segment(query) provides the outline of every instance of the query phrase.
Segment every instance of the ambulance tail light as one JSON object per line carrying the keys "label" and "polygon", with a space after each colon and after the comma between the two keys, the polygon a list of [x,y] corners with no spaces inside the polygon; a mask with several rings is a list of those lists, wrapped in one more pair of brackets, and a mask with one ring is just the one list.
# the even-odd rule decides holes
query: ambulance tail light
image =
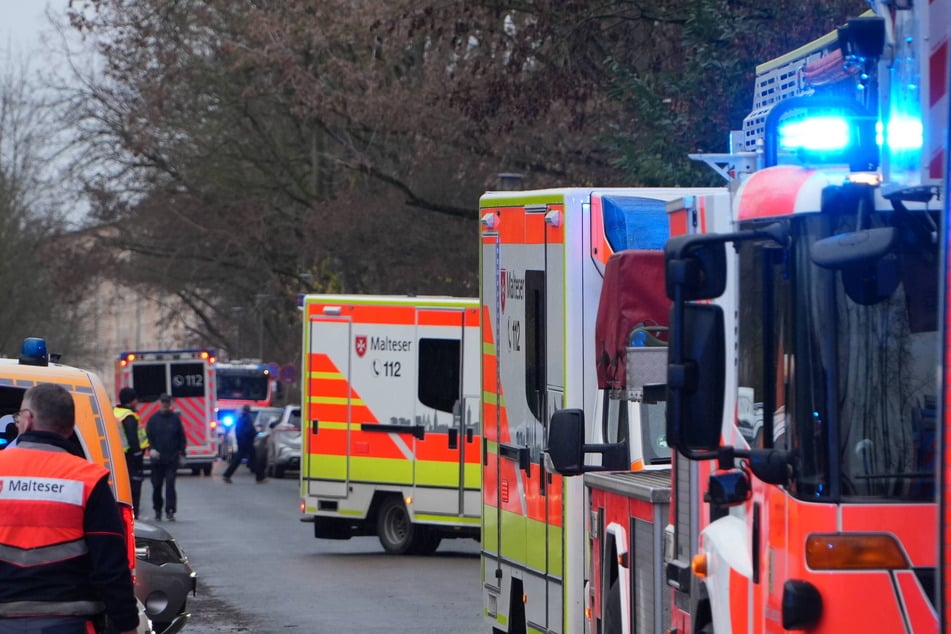
{"label": "ambulance tail light", "polygon": [[813,570],[881,570],[908,569],[910,565],[901,547],[893,536],[885,534],[813,534],[806,539],[806,565]]}
{"label": "ambulance tail light", "polygon": [[119,505],[121,518],[126,531],[127,550],[127,554],[130,570],[133,576],[133,582],[135,579],[135,566],[137,560],[135,550],[134,525],[134,513],[131,505],[119,502]]}

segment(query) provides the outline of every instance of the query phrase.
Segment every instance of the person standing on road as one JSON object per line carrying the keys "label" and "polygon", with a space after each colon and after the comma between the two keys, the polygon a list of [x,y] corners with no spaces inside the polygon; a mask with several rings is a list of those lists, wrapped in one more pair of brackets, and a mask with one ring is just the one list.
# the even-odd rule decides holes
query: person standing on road
{"label": "person standing on road", "polygon": [[254,419],[249,405],[244,405],[235,427],[235,433],[237,445],[237,451],[232,455],[230,463],[223,475],[223,482],[232,483],[231,477],[241,464],[242,459],[246,459],[248,465],[254,473],[258,483],[266,481],[261,461],[256,459],[254,445],[254,440],[257,434],[254,424]]}
{"label": "person standing on road", "polygon": [[143,456],[144,450],[148,448],[148,441],[144,426],[140,421],[140,417],[136,410],[138,404],[137,395],[134,389],[130,387],[123,387],[119,393],[119,403],[114,409],[114,414],[119,424],[130,480],[133,508],[135,519],[139,518],[141,491],[144,478],[144,461]]}
{"label": "person standing on road", "polygon": [[177,497],[175,483],[180,458],[186,454],[186,438],[183,425],[178,414],[171,409],[173,397],[164,393],[160,397],[160,409],[149,418],[146,427],[146,432],[150,448],[151,481],[153,489],[152,501],[156,520],[161,521],[163,505],[163,483],[165,490],[164,506],[166,518],[170,521],[175,521],[175,514],[177,510]]}
{"label": "person standing on road", "polygon": [[26,391],[16,418],[20,434],[17,445],[0,452],[0,577],[0,634],[35,632],[56,632],[60,634],[85,634],[103,631],[105,618],[111,623],[112,631],[134,634],[140,621],[128,559],[126,537],[119,508],[109,484],[110,471],[74,454],[75,406],[71,394],[61,386],[43,382]]}

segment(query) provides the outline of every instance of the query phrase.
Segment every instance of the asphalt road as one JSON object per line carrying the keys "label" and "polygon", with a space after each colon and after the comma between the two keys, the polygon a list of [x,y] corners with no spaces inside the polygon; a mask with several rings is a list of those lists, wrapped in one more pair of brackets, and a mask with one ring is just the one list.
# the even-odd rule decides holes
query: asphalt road
{"label": "asphalt road", "polygon": [[[192,619],[184,631],[188,634],[299,632],[303,634],[400,632],[477,634],[489,631],[482,621],[479,545],[475,540],[444,540],[435,555],[427,557],[386,555],[375,537],[360,537],[345,541],[316,540],[311,524],[300,522],[297,474],[258,485],[244,466],[236,473],[230,486],[219,478],[225,465],[218,463],[211,478],[180,473],[177,486],[179,498],[177,522],[162,522],[184,549],[198,575],[198,595],[188,600]],[[141,499],[146,510],[151,506],[151,485],[146,482]],[[143,510],[142,519],[150,519],[152,514]]]}

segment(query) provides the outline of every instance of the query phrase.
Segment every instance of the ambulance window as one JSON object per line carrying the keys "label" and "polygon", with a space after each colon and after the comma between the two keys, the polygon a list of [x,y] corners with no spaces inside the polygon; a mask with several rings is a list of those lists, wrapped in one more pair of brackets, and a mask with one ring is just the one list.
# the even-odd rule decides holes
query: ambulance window
{"label": "ambulance window", "polygon": [[671,453],[666,441],[666,385],[657,384],[655,385],[645,385],[643,389],[643,398],[640,404],[641,414],[642,441],[645,464],[660,464],[669,462]]}
{"label": "ambulance window", "polygon": [[134,365],[132,369],[132,385],[136,391],[139,401],[144,403],[157,401],[161,395],[167,391],[166,376],[166,366],[163,364],[149,364],[147,365]]}
{"label": "ambulance window", "polygon": [[0,387],[0,422],[0,450],[4,449],[16,438],[18,431],[13,418],[14,414],[20,410],[25,389],[6,387]]}
{"label": "ambulance window", "polygon": [[538,421],[543,421],[543,399],[546,393],[545,352],[545,319],[544,308],[545,304],[544,285],[545,280],[543,271],[527,270],[525,281],[525,330],[524,334],[525,356],[525,382],[527,405],[534,416]]}
{"label": "ambulance window", "polygon": [[202,363],[175,363],[170,365],[171,385],[171,396],[175,398],[192,397],[205,397],[204,366]]}
{"label": "ambulance window", "polygon": [[424,405],[439,411],[451,413],[455,404],[460,400],[460,341],[455,339],[419,339],[419,354],[418,399]]}

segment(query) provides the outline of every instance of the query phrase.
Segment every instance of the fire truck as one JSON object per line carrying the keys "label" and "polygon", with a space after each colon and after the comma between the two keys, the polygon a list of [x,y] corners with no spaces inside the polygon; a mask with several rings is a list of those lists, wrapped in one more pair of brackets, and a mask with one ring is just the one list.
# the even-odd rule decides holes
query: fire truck
{"label": "fire truck", "polygon": [[376,535],[387,553],[432,554],[444,538],[478,538],[480,526],[480,462],[482,430],[479,415],[479,305],[476,299],[414,296],[302,295],[303,320],[302,455],[300,474],[302,521],[313,522],[315,538],[347,539],[355,535]]}
{"label": "fire truck", "polygon": [[138,410],[143,425],[159,408],[159,398],[165,392],[173,397],[173,409],[180,415],[185,431],[187,444],[185,464],[195,474],[210,475],[217,456],[215,369],[217,359],[214,349],[189,349],[184,350],[130,351],[121,353],[116,361],[115,382],[116,395],[122,387],[131,387],[135,389],[140,404]]}
{"label": "fire truck", "polygon": [[[731,154],[702,157],[731,178],[728,207],[690,198],[671,204],[673,237],[665,247],[666,292],[672,303],[669,322],[665,442],[677,451],[667,478],[615,466],[634,444],[599,442],[582,410],[559,411],[550,422],[548,455],[555,470],[566,475],[586,472],[588,569],[565,583],[585,584],[588,632],[938,631],[939,585],[937,523],[936,452],[939,353],[940,285],[947,230],[942,179],[947,165],[949,1],[875,5],[879,12],[851,20],[834,34],[757,68],[760,98]],[[636,403],[642,417],[629,416],[628,439],[643,433],[644,412],[655,406],[649,376],[630,372],[620,396]],[[648,349],[633,345],[625,353],[630,369]],[[685,230],[679,217],[708,219],[698,231]]]}
{"label": "fire truck", "polygon": [[[664,295],[662,248],[668,236],[667,202],[684,197],[723,194],[725,189],[643,188],[568,189],[488,192],[481,197],[482,413],[485,431],[483,470],[482,550],[483,605],[487,622],[497,632],[581,632],[583,627],[585,494],[580,478],[565,477],[546,468],[543,459],[552,413],[564,409],[579,410],[588,421],[605,420],[591,427],[590,443],[618,436],[617,424],[629,411],[622,412],[599,391],[599,371],[594,361],[617,363],[615,346],[595,337],[599,295],[605,287],[616,293],[626,278],[613,274],[612,256],[629,249],[639,256],[621,269],[651,290],[653,300],[628,305],[646,341],[660,340],[670,304]],[[660,468],[669,455],[657,424],[633,435],[629,453],[619,452],[613,466]]]}
{"label": "fire truck", "polygon": [[256,360],[234,360],[225,362],[218,361],[215,366],[216,392],[216,432],[218,436],[218,458],[229,459],[236,446],[233,432],[233,428],[244,405],[255,407],[271,407],[273,402],[274,385],[279,385],[269,365]]}

